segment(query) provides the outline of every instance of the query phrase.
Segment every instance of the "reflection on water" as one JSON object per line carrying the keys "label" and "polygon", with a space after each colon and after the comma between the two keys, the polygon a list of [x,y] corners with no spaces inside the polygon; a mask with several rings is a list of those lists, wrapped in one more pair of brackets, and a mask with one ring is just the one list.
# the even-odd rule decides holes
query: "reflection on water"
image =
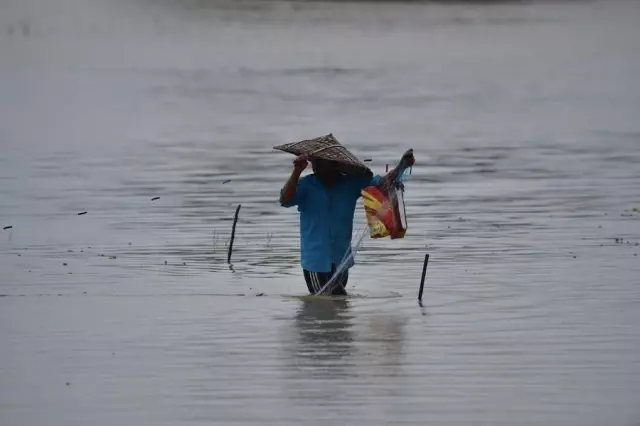
{"label": "reflection on water", "polygon": [[311,301],[305,300],[297,311],[295,318],[295,331],[297,332],[296,349],[293,353],[302,364],[309,362],[315,367],[327,364],[340,370],[340,366],[344,366],[350,363],[349,359],[353,354],[353,338],[352,323],[353,315],[349,311],[349,300],[315,300]]}
{"label": "reflection on water", "polygon": [[[402,319],[375,308],[370,312],[354,310],[350,300],[318,300],[303,300],[296,312],[294,323],[284,327],[288,330],[283,340],[285,354],[284,371],[287,393],[291,399],[317,401],[323,405],[331,406],[356,403],[376,393],[380,386],[391,391],[401,385],[404,368],[403,363],[406,319]],[[372,386],[371,392],[363,391],[358,385]],[[352,386],[345,386],[345,380],[352,381]],[[317,379],[317,383],[309,384],[309,379]]]}
{"label": "reflection on water", "polygon": [[[315,300],[303,302],[296,314],[293,340],[296,345],[289,351],[299,369],[307,363],[315,370],[327,368],[328,374],[347,374],[350,372],[342,369],[361,367],[369,362],[390,366],[400,366],[404,341],[404,326],[407,320],[377,311],[357,314],[351,311],[349,300]],[[359,317],[356,325],[355,316]]]}
{"label": "reflection on water", "polygon": [[[345,300],[314,300],[301,302],[301,306],[297,309],[293,324],[288,326],[290,338],[284,338],[285,361],[283,365],[285,381],[283,383],[286,395],[293,401],[314,401],[331,406],[344,401],[345,395],[337,386],[344,378],[355,376],[358,359],[354,356],[357,348],[354,343],[353,314],[349,312],[349,302]],[[308,381],[317,379],[316,383]]]}

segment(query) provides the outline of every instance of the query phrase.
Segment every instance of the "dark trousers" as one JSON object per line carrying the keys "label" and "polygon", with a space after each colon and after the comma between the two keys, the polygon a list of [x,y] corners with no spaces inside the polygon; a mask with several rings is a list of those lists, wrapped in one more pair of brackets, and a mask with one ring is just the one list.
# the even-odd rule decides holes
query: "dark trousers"
{"label": "dark trousers", "polygon": [[[335,265],[332,265],[332,272],[314,272],[303,270],[303,274],[310,294],[316,294],[327,284],[336,273],[336,269]],[[340,274],[332,284],[332,288],[331,295],[345,295],[347,294],[345,289],[348,281],[348,269]]]}

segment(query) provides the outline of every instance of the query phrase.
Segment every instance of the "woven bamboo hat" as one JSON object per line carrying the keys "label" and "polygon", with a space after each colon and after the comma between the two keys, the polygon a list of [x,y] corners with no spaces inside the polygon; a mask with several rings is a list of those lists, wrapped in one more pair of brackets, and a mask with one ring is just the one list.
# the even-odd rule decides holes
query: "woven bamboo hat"
{"label": "woven bamboo hat", "polygon": [[273,148],[296,155],[306,154],[312,159],[320,159],[335,162],[341,172],[352,175],[369,176],[372,174],[371,170],[335,138],[331,133],[317,138],[276,146]]}

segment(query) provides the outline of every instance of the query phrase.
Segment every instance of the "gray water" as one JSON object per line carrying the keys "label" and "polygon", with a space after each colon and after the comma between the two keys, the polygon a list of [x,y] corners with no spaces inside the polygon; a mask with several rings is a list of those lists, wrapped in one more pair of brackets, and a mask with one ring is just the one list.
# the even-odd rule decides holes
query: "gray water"
{"label": "gray water", "polygon": [[[290,425],[640,425],[640,213],[640,122],[640,3],[629,1],[497,3],[409,3],[152,0],[2,0],[0,10],[0,227],[14,226],[0,233],[0,418],[1,425],[170,425],[187,424]],[[378,172],[412,146],[418,161],[405,187],[409,229],[405,240],[365,240],[351,271],[348,301],[304,301],[293,297],[307,292],[299,267],[296,211],[279,207],[277,195],[291,168],[291,155],[271,150],[274,145],[332,133]],[[231,266],[226,264],[226,246],[236,205],[242,204]],[[423,308],[416,301],[424,254],[431,254]],[[362,206],[358,206],[354,232],[365,226]]]}

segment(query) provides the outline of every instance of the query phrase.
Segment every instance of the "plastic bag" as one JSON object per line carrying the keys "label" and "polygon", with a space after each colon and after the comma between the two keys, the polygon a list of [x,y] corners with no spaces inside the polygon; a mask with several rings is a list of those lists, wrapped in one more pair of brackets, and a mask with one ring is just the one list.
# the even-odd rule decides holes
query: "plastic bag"
{"label": "plastic bag", "polygon": [[403,194],[404,190],[403,185],[399,184],[388,189],[376,186],[371,186],[367,187],[362,190],[363,201],[367,223],[368,224],[371,238],[384,238],[388,236],[392,239],[404,238],[407,228],[406,213]]}

